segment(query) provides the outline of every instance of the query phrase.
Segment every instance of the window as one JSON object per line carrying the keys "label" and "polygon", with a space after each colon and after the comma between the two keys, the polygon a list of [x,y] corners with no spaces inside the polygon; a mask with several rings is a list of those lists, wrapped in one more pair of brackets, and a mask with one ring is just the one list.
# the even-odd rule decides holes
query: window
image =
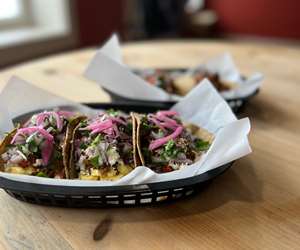
{"label": "window", "polygon": [[17,0],[9,0],[11,1],[4,0],[0,0],[0,7],[1,5],[0,14],[0,20],[12,19],[17,17],[20,15],[21,11],[21,6],[20,4],[21,2]]}
{"label": "window", "polygon": [[0,0],[0,67],[5,65],[57,51],[67,48],[71,48],[75,46],[77,42],[77,35],[72,12],[74,4],[72,0],[51,0],[47,1],[35,0]]}
{"label": "window", "polygon": [[23,26],[29,25],[31,20],[29,4],[29,0],[0,0],[0,30],[4,30],[11,29]]}

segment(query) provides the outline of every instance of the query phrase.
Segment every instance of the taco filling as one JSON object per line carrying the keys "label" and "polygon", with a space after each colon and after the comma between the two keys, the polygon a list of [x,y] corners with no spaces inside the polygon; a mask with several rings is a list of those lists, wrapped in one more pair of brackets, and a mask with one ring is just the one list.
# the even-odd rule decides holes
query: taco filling
{"label": "taco filling", "polygon": [[101,113],[96,117],[91,119],[87,119],[79,123],[75,131],[73,141],[73,155],[70,160],[71,168],[75,168],[77,173],[79,173],[79,178],[87,180],[116,180],[129,173],[134,167],[135,163],[133,152],[134,149],[133,136],[134,131],[131,116],[125,114],[118,111],[110,111]]}
{"label": "taco filling", "polygon": [[145,80],[151,84],[163,89],[164,90],[169,93],[172,94],[177,94],[178,92],[178,90],[174,83],[174,81],[175,77],[169,72],[162,70],[158,69],[154,69],[156,70],[149,72],[145,72],[141,75]]}
{"label": "taco filling", "polygon": [[142,164],[150,168],[157,173],[164,173],[169,172],[183,168],[185,166],[192,164],[200,158],[202,154],[208,150],[212,142],[213,138],[212,134],[211,134],[205,130],[190,124],[186,125],[183,124],[175,111],[160,111],[154,114],[142,115],[135,114],[137,121],[137,136],[138,140],[137,145]]}
{"label": "taco filling", "polygon": [[74,113],[66,111],[47,111],[34,115],[24,124],[9,134],[7,136],[2,142],[0,150],[0,161],[1,169],[5,172],[20,174],[33,175],[42,177],[61,178],[65,178],[63,159],[63,148],[65,141],[65,133],[69,122],[72,117],[74,117]]}
{"label": "taco filling", "polygon": [[209,73],[209,72],[202,69],[197,69],[193,74],[194,79],[195,83],[196,84],[200,82],[206,78],[212,83],[219,92],[226,91],[227,91],[233,88],[232,84],[229,83],[221,80],[220,77],[221,76],[217,73]]}
{"label": "taco filling", "polygon": [[171,94],[176,94],[182,96],[186,95],[189,91],[205,78],[211,81],[211,82],[219,92],[226,91],[230,90],[235,87],[235,84],[227,82],[221,80],[219,74],[215,73],[215,74],[209,72],[203,69],[198,69],[193,72],[189,73],[181,73],[181,74],[160,69],[156,69],[152,71],[142,71],[138,73],[142,78],[151,84],[163,89],[167,92]]}

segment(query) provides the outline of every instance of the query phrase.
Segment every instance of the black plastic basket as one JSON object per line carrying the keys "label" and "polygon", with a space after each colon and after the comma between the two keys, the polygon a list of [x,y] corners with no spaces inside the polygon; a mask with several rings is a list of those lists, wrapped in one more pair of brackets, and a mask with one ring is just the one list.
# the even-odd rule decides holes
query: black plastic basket
{"label": "black plastic basket", "polygon": [[[209,184],[213,179],[229,169],[233,162],[227,164],[197,176],[178,180],[154,183],[134,185],[103,187],[78,187],[51,185],[36,184],[11,180],[0,176],[0,187],[4,189],[7,193],[18,200],[41,205],[69,207],[115,207],[138,206],[160,203],[174,200],[186,197],[196,193]],[[100,109],[107,109],[111,108],[118,109],[125,111],[147,112],[153,112],[164,107],[157,105],[138,105],[124,104],[120,105],[116,104],[102,103],[104,104],[86,104],[90,107]]]}
{"label": "black plastic basket", "polygon": [[[114,93],[104,88],[105,91],[110,95],[112,102],[119,103],[125,103],[145,105],[162,105],[163,108],[167,109],[173,106],[176,102],[174,101],[166,101],[162,102],[156,101],[148,101],[136,99],[132,99],[121,96]],[[231,98],[225,99],[235,114],[237,114],[241,113],[246,105],[253,97],[259,93],[259,89],[247,96],[238,98]],[[168,72],[184,72],[188,69],[184,68],[167,68],[162,70]],[[134,73],[138,73],[139,71],[138,69],[134,69],[132,70]]]}

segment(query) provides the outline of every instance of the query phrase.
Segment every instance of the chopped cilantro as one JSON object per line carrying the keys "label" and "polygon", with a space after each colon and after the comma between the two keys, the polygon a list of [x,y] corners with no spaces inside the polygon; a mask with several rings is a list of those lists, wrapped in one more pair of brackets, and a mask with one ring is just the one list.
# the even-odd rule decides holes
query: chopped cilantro
{"label": "chopped cilantro", "polygon": [[128,123],[126,127],[125,128],[125,133],[127,134],[131,134],[132,132],[132,123]]}
{"label": "chopped cilantro", "polygon": [[55,125],[56,127],[56,120],[52,114],[49,118],[49,122],[51,126],[52,124],[54,126]]}
{"label": "chopped cilantro", "polygon": [[170,140],[165,144],[164,149],[164,155],[165,157],[169,157],[173,158],[177,156],[177,155],[180,151],[177,147],[174,140]]}
{"label": "chopped cilantro", "polygon": [[80,122],[80,127],[84,127],[87,126],[87,122],[88,121],[84,120]]}
{"label": "chopped cilantro", "polygon": [[93,146],[97,146],[99,143],[103,138],[104,137],[100,134],[99,133],[93,141],[92,141],[91,145]]}
{"label": "chopped cilantro", "polygon": [[164,137],[164,133],[160,128],[157,134],[157,137],[160,138]]}
{"label": "chopped cilantro", "polygon": [[36,141],[37,132],[36,132],[32,134],[26,139],[26,145],[27,151],[29,151],[33,153],[37,153],[38,151],[38,146],[39,146]]}
{"label": "chopped cilantro", "polygon": [[56,160],[60,160],[64,157],[62,157],[62,153],[60,151],[56,150],[54,152],[54,157]]}
{"label": "chopped cilantro", "polygon": [[143,147],[142,150],[143,155],[146,160],[150,160],[151,158],[151,152],[147,147]]}
{"label": "chopped cilantro", "polygon": [[81,147],[79,148],[84,150],[88,147],[87,146],[86,144],[82,142],[79,147]]}
{"label": "chopped cilantro", "polygon": [[119,113],[119,111],[113,109],[109,109],[105,112],[108,112],[106,113],[112,116],[117,116]]}
{"label": "chopped cilantro", "polygon": [[154,127],[153,126],[145,121],[144,120],[141,124],[142,128],[146,130],[150,130]]}
{"label": "chopped cilantro", "polygon": [[195,142],[195,146],[198,151],[205,151],[209,149],[210,145],[211,144],[207,141],[204,141],[200,139],[197,139]]}
{"label": "chopped cilantro", "polygon": [[28,149],[30,152],[37,153],[38,151],[38,146],[36,142],[34,141],[36,140],[30,140],[28,143]]}
{"label": "chopped cilantro", "polygon": [[30,153],[30,151],[29,151],[27,146],[26,145],[22,145],[21,144],[17,145],[18,150],[22,152],[24,155],[28,156]]}
{"label": "chopped cilantro", "polygon": [[164,88],[166,88],[166,79],[164,75],[160,75],[157,79],[158,83],[158,86]]}
{"label": "chopped cilantro", "polygon": [[90,134],[91,133],[87,130],[81,130],[80,132],[82,136],[84,136],[88,137]]}
{"label": "chopped cilantro", "polygon": [[174,140],[169,140],[165,146],[165,150],[168,151],[172,150],[176,145],[175,144]]}
{"label": "chopped cilantro", "polygon": [[94,166],[92,167],[98,168],[99,166],[99,156],[96,156],[90,159],[90,163]]}

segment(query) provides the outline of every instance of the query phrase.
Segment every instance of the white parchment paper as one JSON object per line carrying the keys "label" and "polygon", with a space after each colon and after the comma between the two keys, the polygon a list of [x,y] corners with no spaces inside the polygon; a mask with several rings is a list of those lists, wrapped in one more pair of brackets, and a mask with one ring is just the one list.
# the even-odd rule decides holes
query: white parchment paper
{"label": "white parchment paper", "polygon": [[119,63],[122,64],[123,64],[122,58],[122,54],[121,49],[120,42],[117,34],[113,34],[109,39],[102,47],[100,50],[107,56]]}
{"label": "white parchment paper", "polygon": [[[0,172],[0,176],[6,178],[25,182],[55,185],[82,186],[105,186],[135,184],[141,184],[185,178],[200,174],[237,159],[250,153],[251,149],[247,137],[250,130],[250,123],[248,118],[238,120],[222,97],[216,91],[208,80],[205,80],[196,87],[186,96],[172,108],[178,112],[184,120],[205,128],[216,135],[213,143],[208,152],[197,162],[181,170],[162,174],[157,174],[148,168],[141,166],[136,168],[126,176],[117,181],[96,181],[74,180],[64,180],[12,174]],[[93,114],[94,110],[52,94],[37,87],[18,78],[13,77],[8,83],[0,95],[0,108],[1,112],[0,127],[1,131],[11,127],[6,124],[12,124],[10,118],[36,110],[42,110],[60,106],[72,106],[80,111]]]}
{"label": "white parchment paper", "polygon": [[[131,99],[147,100],[162,101],[179,100],[183,97],[176,95],[171,95],[158,87],[148,83],[134,73],[127,70],[129,68],[123,63],[119,39],[117,35],[113,34],[111,38],[107,41],[103,47],[98,50],[86,70],[85,77],[96,82],[101,86],[120,96]],[[210,59],[206,62],[202,63],[195,67],[187,70],[184,74],[191,74],[198,69],[203,69],[211,73],[217,73],[222,80],[231,82],[237,85],[236,87],[228,91],[222,91],[221,94],[225,99],[240,98],[248,96],[252,94],[261,86],[263,79],[263,75],[257,72],[245,78],[243,78],[234,61],[230,53],[227,52],[223,54]],[[127,79],[139,77],[140,81],[135,81],[136,85],[131,81],[126,84],[116,81],[116,78],[120,78],[124,77],[124,72],[120,73],[122,68],[127,71],[126,76]],[[120,75],[111,74],[117,69]],[[146,85],[150,85],[147,88]],[[116,62],[114,65],[113,61]]]}
{"label": "white parchment paper", "polygon": [[162,101],[171,100],[172,96],[171,96],[163,90],[159,88],[153,86],[138,76],[134,74],[126,67],[115,61],[110,57],[106,56],[104,52],[98,51],[95,56],[90,63],[85,73],[85,75],[87,78],[96,82],[102,87],[112,92],[124,97],[132,99],[149,100]]}

